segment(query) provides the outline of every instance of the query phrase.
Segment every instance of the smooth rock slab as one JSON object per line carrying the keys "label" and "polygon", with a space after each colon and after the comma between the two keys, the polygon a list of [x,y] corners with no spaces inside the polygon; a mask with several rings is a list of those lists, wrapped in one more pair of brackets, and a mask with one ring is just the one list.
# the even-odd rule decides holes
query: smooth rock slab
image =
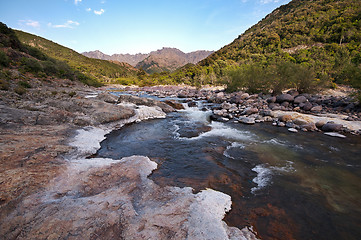
{"label": "smooth rock slab", "polygon": [[329,136],[342,138],[346,138],[346,136],[338,133],[332,132],[328,132],[324,133],[324,134]]}

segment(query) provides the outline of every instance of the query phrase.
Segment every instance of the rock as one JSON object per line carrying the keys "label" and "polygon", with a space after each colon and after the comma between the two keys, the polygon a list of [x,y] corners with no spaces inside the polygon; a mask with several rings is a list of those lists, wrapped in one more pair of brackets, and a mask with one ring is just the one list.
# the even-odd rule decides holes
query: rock
{"label": "rock", "polygon": [[316,106],[315,106],[311,108],[311,112],[318,112],[322,111],[323,107],[322,109],[322,106],[318,105]]}
{"label": "rock", "polygon": [[233,105],[227,102],[223,102],[221,105],[221,109],[222,108],[227,110],[230,109],[232,106]]}
{"label": "rock", "polygon": [[271,97],[266,100],[268,104],[269,103],[275,103],[276,101],[276,97],[272,96],[274,97]]}
{"label": "rock", "polygon": [[245,117],[240,117],[239,120],[240,123],[246,124],[250,125],[255,124],[255,118]]}
{"label": "rock", "polygon": [[180,98],[187,98],[187,95],[184,93],[178,93],[177,97]]}
{"label": "rock", "polygon": [[294,128],[297,126],[295,124],[291,122],[287,122],[286,125],[286,127],[290,128]]}
{"label": "rock", "polygon": [[288,122],[293,120],[293,117],[290,115],[283,115],[279,117],[279,120],[283,122]]}
{"label": "rock", "polygon": [[95,123],[100,124],[108,123],[116,121],[123,119],[129,118],[135,115],[135,111],[131,108],[122,106],[115,105],[103,102],[97,102],[93,101],[92,104],[95,110],[90,116],[95,120]]}
{"label": "rock", "polygon": [[321,129],[327,122],[325,121],[317,121],[315,124],[317,128]]}
{"label": "rock", "polygon": [[312,104],[311,103],[307,101],[307,103],[306,101],[302,107],[301,106],[300,104],[300,106],[302,109],[306,111],[308,111],[312,109]]}
{"label": "rock", "polygon": [[101,93],[96,97],[99,99],[104,101],[108,103],[112,103],[114,104],[118,102],[118,97],[114,95],[107,92],[103,92]]}
{"label": "rock", "polygon": [[247,108],[240,114],[245,115],[250,115],[256,113],[258,113],[258,109],[257,108],[249,107]]}
{"label": "rock", "polygon": [[276,98],[276,102],[278,103],[282,103],[286,101],[288,102],[292,102],[294,101],[294,97],[292,95],[288,94],[280,94],[282,95],[278,95]]}
{"label": "rock", "polygon": [[193,101],[187,103],[188,107],[197,107],[197,102]]}
{"label": "rock", "polygon": [[299,126],[305,125],[309,123],[305,120],[298,118],[299,119],[295,119],[294,118],[293,123]]}
{"label": "rock", "polygon": [[125,102],[132,103],[138,105],[142,105],[151,107],[153,106],[157,106],[161,108],[165,113],[167,113],[175,111],[175,109],[169,105],[163,102],[156,100],[148,98],[143,98],[135,96],[129,95],[120,95],[118,101],[119,102]]}
{"label": "rock", "polygon": [[281,127],[285,127],[286,124],[283,122],[279,122],[278,121],[277,126]]}
{"label": "rock", "polygon": [[325,124],[324,124],[321,129],[322,131],[327,132],[335,132],[340,131],[343,126],[341,125],[343,124],[337,124],[329,122]]}
{"label": "rock", "polygon": [[270,110],[261,110],[260,113],[260,115],[265,116],[272,116],[272,111]]}
{"label": "rock", "polygon": [[180,110],[184,109],[184,108],[183,104],[180,103],[176,101],[172,100],[167,100],[163,102],[174,108],[175,109]]}
{"label": "rock", "polygon": [[288,128],[288,131],[293,133],[297,133],[299,131],[297,129],[293,128]]}
{"label": "rock", "polygon": [[247,93],[244,93],[240,95],[240,99],[243,100],[247,99],[251,96]]}
{"label": "rock", "polygon": [[287,108],[290,104],[290,103],[286,101],[282,103],[281,102],[281,106]]}
{"label": "rock", "polygon": [[298,96],[294,99],[294,103],[297,104],[303,103],[307,102],[307,98],[304,96],[300,95]]}
{"label": "rock", "polygon": [[346,136],[338,133],[332,132],[328,132],[324,133],[324,134],[329,136],[342,138],[346,138]]}
{"label": "rock", "polygon": [[294,97],[295,97],[300,94],[299,93],[299,92],[295,90],[290,90],[286,93]]}
{"label": "rock", "polygon": [[317,129],[315,124],[312,122],[299,126],[303,129],[306,129],[308,131],[315,131]]}

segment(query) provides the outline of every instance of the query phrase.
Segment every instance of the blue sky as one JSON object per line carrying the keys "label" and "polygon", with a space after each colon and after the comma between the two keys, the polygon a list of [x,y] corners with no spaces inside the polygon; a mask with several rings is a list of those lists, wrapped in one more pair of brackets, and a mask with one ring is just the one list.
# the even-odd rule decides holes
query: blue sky
{"label": "blue sky", "polygon": [[165,47],[174,47],[186,52],[198,50],[217,50],[230,43],[239,35],[256,23],[279,6],[290,2],[290,0],[0,0],[0,21],[15,29],[19,29],[43,37],[80,52],[98,50],[108,54],[121,53],[145,53]]}

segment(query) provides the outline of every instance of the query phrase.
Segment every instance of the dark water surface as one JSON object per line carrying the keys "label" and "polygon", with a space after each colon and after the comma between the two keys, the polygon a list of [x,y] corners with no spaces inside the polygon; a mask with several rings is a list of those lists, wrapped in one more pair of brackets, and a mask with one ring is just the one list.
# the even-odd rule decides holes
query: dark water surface
{"label": "dark water surface", "polygon": [[189,108],[183,111],[169,114],[167,118],[147,121],[128,125],[119,130],[111,132],[101,144],[101,148],[97,153],[99,157],[107,157],[115,159],[133,155],[145,155],[158,163],[160,167],[152,173],[151,178],[162,187],[168,185],[181,187],[188,186],[192,187],[197,191],[208,187],[228,194],[232,197],[232,209],[225,219],[229,225],[241,228],[252,225],[262,239],[361,239],[361,137],[351,135],[344,139],[335,138],[319,133],[289,133],[286,128],[274,127],[268,124],[259,124],[248,126],[237,123],[221,123],[208,121],[210,112],[204,112],[196,108]]}

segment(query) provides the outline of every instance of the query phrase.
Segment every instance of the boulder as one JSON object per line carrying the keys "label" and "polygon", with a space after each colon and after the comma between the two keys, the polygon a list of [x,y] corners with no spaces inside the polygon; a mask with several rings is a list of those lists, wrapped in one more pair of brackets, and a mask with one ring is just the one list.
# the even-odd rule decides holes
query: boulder
{"label": "boulder", "polygon": [[156,106],[160,107],[165,113],[167,113],[175,111],[175,109],[169,105],[165,103],[154,99],[146,98],[139,97],[130,95],[120,95],[118,101],[119,102],[125,102],[132,103],[138,105],[142,105],[151,107]]}
{"label": "boulder", "polygon": [[297,90],[296,90],[290,90],[286,93],[294,97],[295,97],[300,94],[299,93]]}
{"label": "boulder", "polygon": [[243,100],[247,99],[251,96],[247,93],[244,93],[240,95],[240,99]]}
{"label": "boulder", "polygon": [[103,124],[129,118],[135,115],[135,113],[134,109],[127,107],[111,104],[103,102],[93,102],[92,104],[95,110],[90,116],[90,117],[94,119],[96,124]]}
{"label": "boulder", "polygon": [[221,108],[224,109],[228,110],[228,109],[232,108],[232,104],[231,104],[227,102],[223,102],[221,105]]}
{"label": "boulder", "polygon": [[320,120],[322,121],[317,121],[316,124],[315,124],[317,128],[321,129],[327,122],[325,121]]}
{"label": "boulder", "polygon": [[312,108],[312,104],[311,103],[307,101],[308,102],[305,102],[303,106],[301,108],[306,111],[310,111]]}
{"label": "boulder", "polygon": [[327,132],[335,132],[340,131],[343,126],[342,124],[338,124],[329,122],[325,124],[324,124],[321,129],[322,131]]}
{"label": "boulder", "polygon": [[255,118],[245,117],[240,117],[239,120],[240,123],[246,124],[250,125],[255,124]]}
{"label": "boulder", "polygon": [[241,114],[244,115],[250,115],[256,113],[258,113],[258,109],[257,108],[249,107],[245,109],[244,110]]}
{"label": "boulder", "polygon": [[114,95],[107,92],[102,92],[104,93],[100,93],[97,97],[99,99],[104,101],[108,103],[113,103],[113,104],[117,103],[118,99],[118,97]]}
{"label": "boulder", "polygon": [[286,122],[292,121],[293,119],[294,118],[290,115],[286,115],[288,114],[284,115],[283,115],[279,117],[279,121]]}
{"label": "boulder", "polygon": [[322,109],[322,106],[318,105],[313,107],[312,107],[310,111],[313,112],[318,112],[322,111],[323,107]]}
{"label": "boulder", "polygon": [[307,98],[304,96],[300,95],[298,96],[294,99],[294,103],[297,104],[303,103],[307,102]]}
{"label": "boulder", "polygon": [[187,103],[188,107],[197,107],[197,102],[193,101]]}
{"label": "boulder", "polygon": [[292,95],[288,94],[280,94],[282,95],[278,95],[276,98],[276,102],[278,103],[282,103],[286,101],[288,102],[292,102],[294,101],[294,97]]}
{"label": "boulder", "polygon": [[175,109],[180,110],[184,109],[184,108],[183,104],[180,103],[176,101],[172,100],[167,100],[163,102],[174,108]]}
{"label": "boulder", "polygon": [[272,96],[274,97],[271,97],[266,100],[268,104],[269,103],[275,103],[276,101],[276,97]]}

